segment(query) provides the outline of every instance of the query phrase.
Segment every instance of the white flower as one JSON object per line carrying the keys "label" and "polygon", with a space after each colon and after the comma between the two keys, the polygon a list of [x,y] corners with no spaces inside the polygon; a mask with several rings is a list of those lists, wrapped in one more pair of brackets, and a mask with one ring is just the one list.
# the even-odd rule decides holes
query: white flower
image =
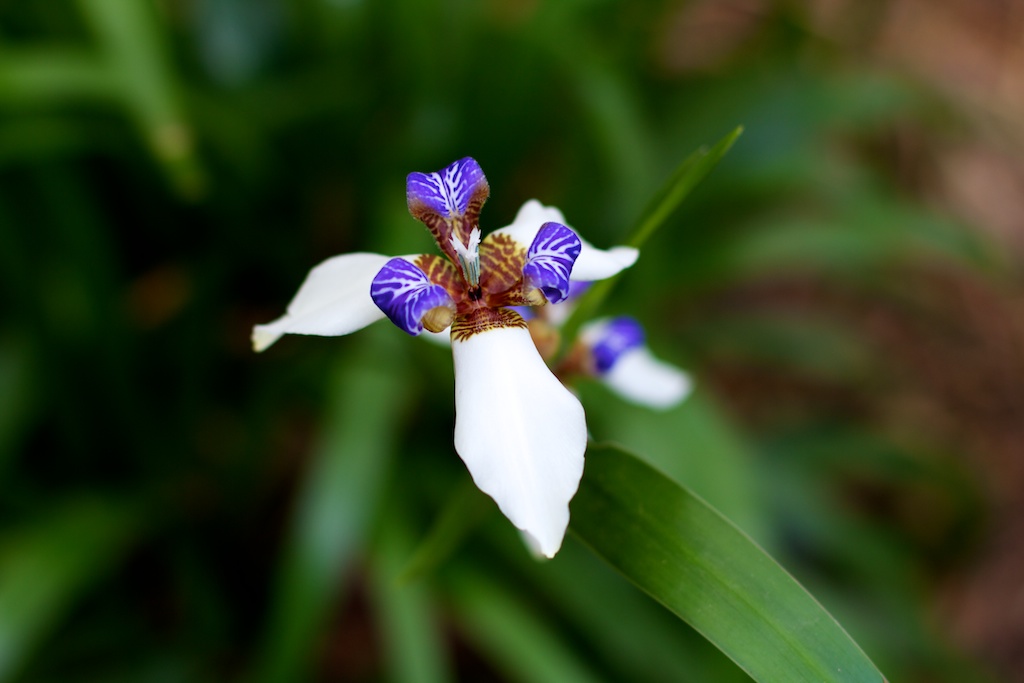
{"label": "white flower", "polygon": [[478,487],[493,498],[507,518],[528,536],[530,545],[549,558],[559,550],[569,519],[568,503],[577,489],[582,472],[587,433],[584,412],[578,400],[551,373],[535,347],[523,317],[510,307],[561,301],[568,297],[570,280],[596,280],[611,276],[634,263],[638,252],[630,247],[597,250],[564,225],[560,211],[527,201],[512,224],[481,239],[477,218],[490,190],[478,163],[467,157],[435,173],[413,173],[406,179],[409,211],[429,228],[443,254],[390,257],[362,252],[329,258],[311,271],[281,318],[253,329],[254,350],[263,351],[284,334],[345,335],[386,316],[408,334],[449,335],[455,367],[455,447]]}

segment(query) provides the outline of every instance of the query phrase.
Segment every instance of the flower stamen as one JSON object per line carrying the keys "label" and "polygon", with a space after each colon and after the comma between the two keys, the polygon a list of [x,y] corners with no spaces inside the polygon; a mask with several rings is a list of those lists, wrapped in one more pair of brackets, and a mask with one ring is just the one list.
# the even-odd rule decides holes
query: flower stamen
{"label": "flower stamen", "polygon": [[461,268],[468,285],[472,288],[478,288],[480,280],[480,264],[479,247],[481,239],[481,232],[479,228],[473,228],[470,233],[468,245],[464,245],[453,233],[450,237],[450,242],[456,253]]}

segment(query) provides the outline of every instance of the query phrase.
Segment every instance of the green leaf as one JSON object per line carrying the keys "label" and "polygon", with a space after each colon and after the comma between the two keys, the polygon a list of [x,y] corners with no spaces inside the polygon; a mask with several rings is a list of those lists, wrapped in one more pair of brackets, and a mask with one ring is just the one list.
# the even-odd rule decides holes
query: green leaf
{"label": "green leaf", "polygon": [[438,683],[452,679],[442,636],[441,624],[434,608],[433,597],[426,582],[410,583],[402,580],[401,573],[413,548],[413,535],[408,526],[409,512],[393,494],[369,563],[370,587],[376,622],[379,626],[389,674],[387,679],[399,683]]}
{"label": "green leaf", "polygon": [[686,400],[668,411],[656,411],[624,402],[605,387],[592,382],[580,387],[588,413],[588,423],[597,441],[610,441],[621,445],[680,485],[686,486],[726,515],[748,534],[762,542],[768,542],[773,536],[754,472],[755,459],[741,432],[700,384]]}
{"label": "green leaf", "polygon": [[700,149],[694,152],[678,166],[664,186],[656,193],[633,229],[627,244],[639,249],[677,208],[697,184],[706,177],[728,151],[744,129],[740,125],[716,143],[710,150]]}
{"label": "green leaf", "polygon": [[128,544],[138,531],[138,509],[92,498],[84,498],[61,503],[44,518],[23,529],[8,533],[0,543],[0,681],[11,680],[50,630],[54,627],[77,596],[121,558]]}
{"label": "green leaf", "polygon": [[464,477],[460,486],[434,522],[426,536],[419,544],[401,575],[401,582],[409,582],[431,573],[447,560],[476,526],[492,511],[493,502],[475,486],[471,479]]}
{"label": "green leaf", "polygon": [[[686,158],[676,169],[670,178],[654,196],[648,206],[641,215],[625,244],[639,249],[678,207],[700,181],[704,179],[718,163],[742,132],[743,127],[737,127],[708,150],[699,149]],[[620,276],[616,276],[596,283],[580,298],[577,308],[563,327],[563,340],[574,340],[583,322],[592,319]]]}
{"label": "green leaf", "polygon": [[322,420],[327,427],[320,439],[298,493],[297,505],[280,567],[270,620],[258,667],[259,679],[266,682],[300,680],[305,678],[308,655],[334,603],[348,567],[366,537],[386,475],[399,431],[395,428],[413,397],[403,370],[402,354],[394,346],[398,341],[389,329],[378,327],[363,331],[362,345],[354,356],[345,357],[334,372],[331,403]]}
{"label": "green leaf", "polygon": [[555,561],[539,562],[523,552],[521,538],[513,537],[513,543],[499,547],[501,564],[516,570],[525,579],[519,585],[521,591],[534,592],[587,642],[596,655],[591,664],[600,667],[607,680],[652,681],[713,681],[717,683],[750,682],[749,677],[692,629],[643,594],[583,545],[570,538],[560,550]]}
{"label": "green leaf", "polygon": [[510,680],[526,683],[583,683],[600,680],[572,650],[554,626],[527,605],[519,593],[512,593],[483,570],[471,568],[452,571],[452,596],[457,620],[465,636],[490,657],[499,670]]}
{"label": "green leaf", "polygon": [[813,597],[755,543],[701,499],[636,458],[615,447],[592,447],[587,454],[587,467],[581,487],[572,504],[572,529],[585,543],[637,585],[695,628],[757,681],[816,682],[884,681],[883,677],[859,647]]}
{"label": "green leaf", "polygon": [[166,32],[151,3],[128,0],[78,0],[81,11],[97,36],[106,65],[116,82],[123,102],[141,130],[152,151],[178,190],[185,196],[194,197],[202,192],[206,181],[196,153],[191,127],[185,116],[178,79],[167,48]]}

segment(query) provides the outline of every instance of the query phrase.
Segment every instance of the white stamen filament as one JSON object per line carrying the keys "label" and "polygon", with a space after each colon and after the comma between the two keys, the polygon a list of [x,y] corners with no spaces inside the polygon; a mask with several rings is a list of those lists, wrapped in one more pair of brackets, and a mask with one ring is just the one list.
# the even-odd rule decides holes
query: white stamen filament
{"label": "white stamen filament", "polygon": [[479,249],[481,232],[478,228],[473,228],[470,233],[468,245],[464,245],[453,233],[450,237],[450,242],[455,250],[464,275],[469,285],[475,287],[479,285],[480,271]]}

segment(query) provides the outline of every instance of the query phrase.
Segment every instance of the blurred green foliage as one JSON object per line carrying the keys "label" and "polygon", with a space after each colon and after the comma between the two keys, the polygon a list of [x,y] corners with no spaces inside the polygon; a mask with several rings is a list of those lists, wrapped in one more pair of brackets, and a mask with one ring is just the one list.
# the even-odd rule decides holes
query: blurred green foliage
{"label": "blurred green foliage", "polygon": [[[746,133],[715,172],[647,243],[639,263],[624,275],[603,308],[641,318],[658,354],[694,371],[699,391],[685,405],[664,414],[624,406],[597,386],[580,387],[594,438],[618,440],[716,505],[782,561],[845,625],[892,681],[983,681],[981,671],[949,647],[928,619],[929,581],[971,547],[985,510],[970,476],[940,444],[894,439],[868,411],[787,412],[786,396],[773,405],[778,419],[747,426],[723,409],[711,369],[765,367],[831,391],[869,397],[886,383],[887,362],[833,310],[765,311],[725,301],[739,287],[797,277],[816,290],[855,291],[901,304],[903,269],[937,264],[989,279],[1006,270],[999,254],[961,226],[928,211],[893,185],[877,148],[894,120],[942,126],[933,96],[897,78],[861,67],[805,27],[796,5],[769,4],[752,50],[718,73],[672,72],[662,61],[673,3],[358,0],[195,0],[190,3],[82,0],[0,5],[0,497],[0,681],[378,680],[744,680],[737,667],[571,539],[554,562],[535,564],[493,506],[463,493],[468,477],[452,448],[452,375],[446,353],[381,326],[352,339],[288,338],[258,358],[248,348],[251,325],[277,317],[311,265],[342,251],[409,253],[431,249],[429,235],[405,213],[404,177],[470,154],[482,164],[493,190],[482,217],[485,230],[504,226],[529,196],[557,206],[599,247],[622,242],[654,191],[688,153],[744,124]],[[857,485],[894,497],[921,496],[915,524],[866,510],[848,490]]]}

